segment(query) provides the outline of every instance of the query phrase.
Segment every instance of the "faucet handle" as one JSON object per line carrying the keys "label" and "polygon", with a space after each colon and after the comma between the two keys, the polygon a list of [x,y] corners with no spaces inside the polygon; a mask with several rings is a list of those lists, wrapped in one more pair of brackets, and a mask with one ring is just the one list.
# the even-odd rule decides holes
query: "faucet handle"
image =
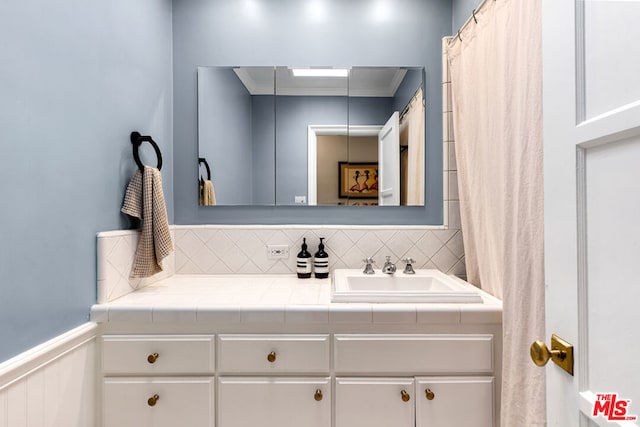
{"label": "faucet handle", "polygon": [[372,264],[375,264],[375,262],[372,257],[371,259],[370,257],[362,260],[366,264],[365,268],[363,272],[365,274],[373,274],[375,273],[372,267]]}
{"label": "faucet handle", "polygon": [[411,258],[406,258],[401,261],[404,262],[406,264],[405,268],[403,272],[405,274],[415,274],[415,270],[413,269],[412,264],[416,262],[416,261]]}

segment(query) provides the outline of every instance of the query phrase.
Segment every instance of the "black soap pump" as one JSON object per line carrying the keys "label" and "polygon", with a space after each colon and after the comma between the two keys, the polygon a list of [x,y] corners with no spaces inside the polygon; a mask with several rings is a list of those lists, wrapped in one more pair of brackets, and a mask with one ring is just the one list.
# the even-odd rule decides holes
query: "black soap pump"
{"label": "black soap pump", "polygon": [[298,278],[310,278],[312,270],[312,257],[311,253],[307,249],[306,238],[303,238],[303,242],[301,246],[301,251],[297,255],[297,261],[296,270]]}
{"label": "black soap pump", "polygon": [[315,255],[314,263],[314,267],[315,277],[321,279],[329,277],[329,256],[327,252],[325,252],[323,242],[324,238],[320,238],[320,242],[318,248],[318,250]]}

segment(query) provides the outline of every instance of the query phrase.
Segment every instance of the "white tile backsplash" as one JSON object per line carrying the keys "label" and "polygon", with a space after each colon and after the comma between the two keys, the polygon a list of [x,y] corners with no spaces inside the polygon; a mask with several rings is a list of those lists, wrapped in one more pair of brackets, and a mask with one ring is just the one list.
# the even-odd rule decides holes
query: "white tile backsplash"
{"label": "white tile backsplash", "polygon": [[[410,257],[416,260],[415,268],[424,268],[429,265],[439,265],[446,273],[465,255],[460,247],[460,236],[450,243],[451,239],[459,235],[459,229],[452,230],[439,227],[361,227],[325,228],[321,226],[241,226],[208,225],[204,226],[174,226],[176,239],[176,273],[181,274],[262,274],[270,273],[289,274],[295,273],[295,259],[302,243],[302,238],[306,237],[309,252],[316,253],[320,237],[325,237],[326,250],[330,255],[329,268],[361,268],[365,257],[373,257],[379,269],[388,254],[393,261],[399,263],[401,259]],[[269,244],[285,245],[289,246],[289,257],[285,259],[267,259],[267,248]],[[434,259],[443,249],[447,250]],[[453,247],[447,249],[448,243]]]}
{"label": "white tile backsplash", "polygon": [[[170,254],[163,262],[164,271],[151,277],[142,279],[133,279],[129,277],[140,233],[135,230],[122,230],[120,231],[102,232],[97,234],[97,303],[103,303],[111,301],[164,278],[172,276],[175,271],[175,254]],[[175,235],[172,231],[172,238],[175,242]]]}

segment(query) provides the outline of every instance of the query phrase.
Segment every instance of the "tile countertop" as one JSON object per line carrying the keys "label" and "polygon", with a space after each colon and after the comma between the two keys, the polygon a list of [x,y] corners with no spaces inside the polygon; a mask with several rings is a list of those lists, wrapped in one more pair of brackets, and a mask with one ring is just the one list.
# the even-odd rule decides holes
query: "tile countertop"
{"label": "tile countertop", "polygon": [[299,279],[294,275],[235,275],[174,275],[108,303],[92,305],[91,320],[98,323],[113,322],[215,322],[244,323],[305,323],[416,324],[437,323],[460,324],[500,324],[502,320],[502,302],[480,290],[484,303],[331,303],[331,279]]}

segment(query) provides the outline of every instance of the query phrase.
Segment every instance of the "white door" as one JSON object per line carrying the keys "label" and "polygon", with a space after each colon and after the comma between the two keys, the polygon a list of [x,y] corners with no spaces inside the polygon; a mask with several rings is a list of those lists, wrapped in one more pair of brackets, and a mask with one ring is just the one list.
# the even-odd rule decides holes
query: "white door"
{"label": "white door", "polygon": [[640,284],[638,265],[640,261],[640,44],[640,2],[603,0],[567,1],[543,0],[543,98],[545,201],[546,343],[553,332],[574,346],[574,377],[551,362],[546,366],[548,426],[592,426],[639,425],[640,407]]}
{"label": "white door", "polygon": [[379,205],[399,206],[400,202],[400,156],[399,113],[395,111],[390,118],[378,134],[379,147],[378,156],[379,172],[378,183]]}

